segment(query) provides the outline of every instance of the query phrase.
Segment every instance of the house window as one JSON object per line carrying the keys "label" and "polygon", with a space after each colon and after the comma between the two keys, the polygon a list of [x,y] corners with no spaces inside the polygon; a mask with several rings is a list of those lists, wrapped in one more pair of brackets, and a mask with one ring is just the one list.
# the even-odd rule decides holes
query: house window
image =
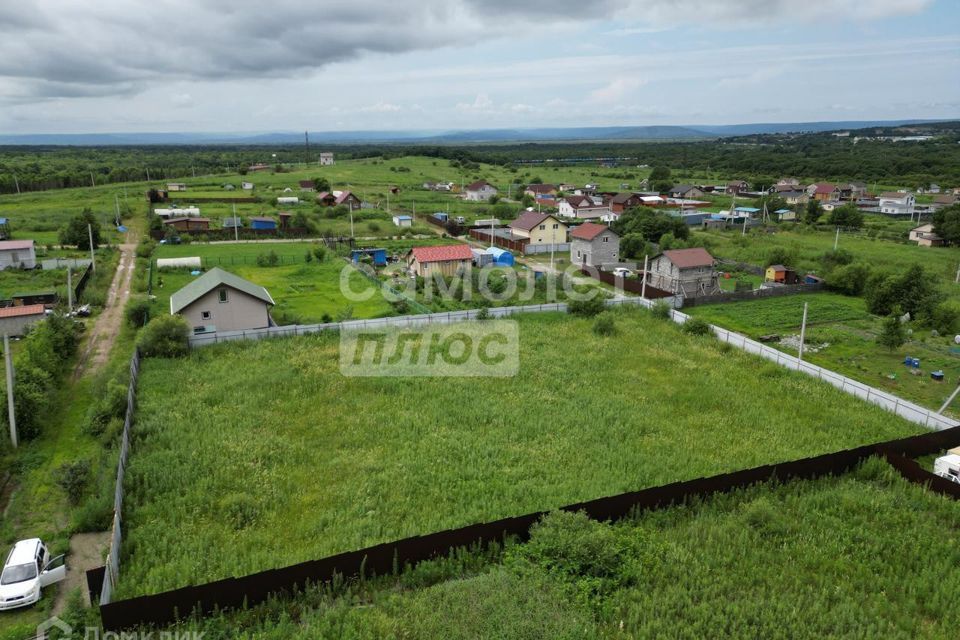
{"label": "house window", "polygon": [[577,251],[577,256],[578,258],[582,257],[582,254],[580,250]]}
{"label": "house window", "polygon": [[602,242],[606,242],[605,243],[609,241],[609,237],[606,237],[606,236],[602,238]]}
{"label": "house window", "polygon": [[201,314],[201,319],[204,320],[210,320],[212,316],[212,315],[210,311],[202,311]]}
{"label": "house window", "polygon": [[544,230],[546,229],[546,225],[540,225],[539,228],[540,230]]}
{"label": "house window", "polygon": [[552,228],[555,230],[559,228],[559,224],[558,223],[554,223]]}
{"label": "house window", "polygon": [[219,303],[228,303],[228,294],[226,288],[221,288],[218,292]]}

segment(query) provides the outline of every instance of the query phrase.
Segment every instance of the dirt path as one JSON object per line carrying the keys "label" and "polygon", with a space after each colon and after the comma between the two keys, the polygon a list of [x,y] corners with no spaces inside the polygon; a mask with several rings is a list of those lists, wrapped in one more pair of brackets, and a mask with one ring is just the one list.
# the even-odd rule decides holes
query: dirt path
{"label": "dirt path", "polygon": [[88,372],[96,372],[106,363],[113,344],[113,340],[120,330],[123,319],[123,310],[129,298],[132,278],[135,267],[135,244],[120,244],[121,256],[107,298],[104,311],[97,317],[73,375],[75,381]]}
{"label": "dirt path", "polygon": [[53,608],[52,615],[60,615],[65,609],[69,596],[74,590],[79,588],[85,604],[90,605],[86,579],[86,571],[103,565],[103,557],[109,545],[110,537],[110,532],[97,532],[77,534],[71,537],[69,552],[67,556],[68,570],[64,581],[57,590]]}

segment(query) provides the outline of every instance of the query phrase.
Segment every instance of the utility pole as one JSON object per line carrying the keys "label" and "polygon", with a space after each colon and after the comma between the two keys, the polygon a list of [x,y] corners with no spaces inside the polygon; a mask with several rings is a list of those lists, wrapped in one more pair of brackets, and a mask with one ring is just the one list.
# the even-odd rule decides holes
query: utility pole
{"label": "utility pole", "polygon": [[304,161],[307,165],[309,162],[309,142],[308,131],[304,131],[305,141],[305,154]]}
{"label": "utility pole", "polygon": [[835,253],[836,252],[838,248],[838,244],[840,231],[840,227],[838,226],[836,230],[835,241],[833,249]]}
{"label": "utility pole", "polygon": [[145,170],[148,183],[151,179],[150,178],[149,169],[148,167],[145,167]]}
{"label": "utility pole", "polygon": [[6,371],[7,387],[8,421],[9,421],[11,442],[14,448],[18,448],[18,437],[16,425],[14,397],[14,374],[8,336],[5,332],[3,341]]}
{"label": "utility pole", "polygon": [[72,270],[68,261],[67,268],[67,283],[68,305],[68,311],[72,313],[73,309],[73,297],[72,274]]}
{"label": "utility pole", "polygon": [[14,172],[13,176],[16,188],[17,194],[20,195],[21,193],[18,180],[16,175]]}
{"label": "utility pole", "polygon": [[960,283],[960,265],[958,265],[958,267],[955,279],[955,283]]}
{"label": "utility pole", "polygon": [[647,273],[649,260],[649,256],[647,253],[645,256],[643,275],[642,277],[641,298],[645,300],[645,293],[647,281]]}
{"label": "utility pole", "polygon": [[801,330],[800,338],[799,351],[798,359],[802,361],[804,351],[805,331],[807,322],[808,308],[808,303],[804,302],[804,306]]}
{"label": "utility pole", "polygon": [[91,182],[91,186],[93,187],[97,186],[96,185],[93,172],[90,172]]}
{"label": "utility pole", "polygon": [[92,271],[95,272],[96,269],[95,264],[94,247],[92,233],[92,228],[90,224],[88,224],[88,238],[90,250]]}

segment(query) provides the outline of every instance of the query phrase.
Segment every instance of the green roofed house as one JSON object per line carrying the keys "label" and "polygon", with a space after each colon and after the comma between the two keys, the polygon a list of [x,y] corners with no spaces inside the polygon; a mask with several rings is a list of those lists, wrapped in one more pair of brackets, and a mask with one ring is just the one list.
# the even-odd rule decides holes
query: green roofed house
{"label": "green roofed house", "polygon": [[218,268],[213,268],[173,294],[170,299],[170,313],[182,315],[191,325],[195,334],[265,328],[272,325],[269,310],[275,303],[267,290],[236,275]]}

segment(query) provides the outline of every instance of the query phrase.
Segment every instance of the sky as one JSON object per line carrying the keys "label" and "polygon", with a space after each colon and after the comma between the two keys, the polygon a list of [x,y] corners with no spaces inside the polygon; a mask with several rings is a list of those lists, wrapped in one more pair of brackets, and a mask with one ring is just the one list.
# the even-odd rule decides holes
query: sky
{"label": "sky", "polygon": [[418,0],[233,0],[227,2],[208,0],[3,0],[0,4],[0,133],[43,133],[427,130],[630,125],[678,125],[930,118],[960,118],[960,0]]}

